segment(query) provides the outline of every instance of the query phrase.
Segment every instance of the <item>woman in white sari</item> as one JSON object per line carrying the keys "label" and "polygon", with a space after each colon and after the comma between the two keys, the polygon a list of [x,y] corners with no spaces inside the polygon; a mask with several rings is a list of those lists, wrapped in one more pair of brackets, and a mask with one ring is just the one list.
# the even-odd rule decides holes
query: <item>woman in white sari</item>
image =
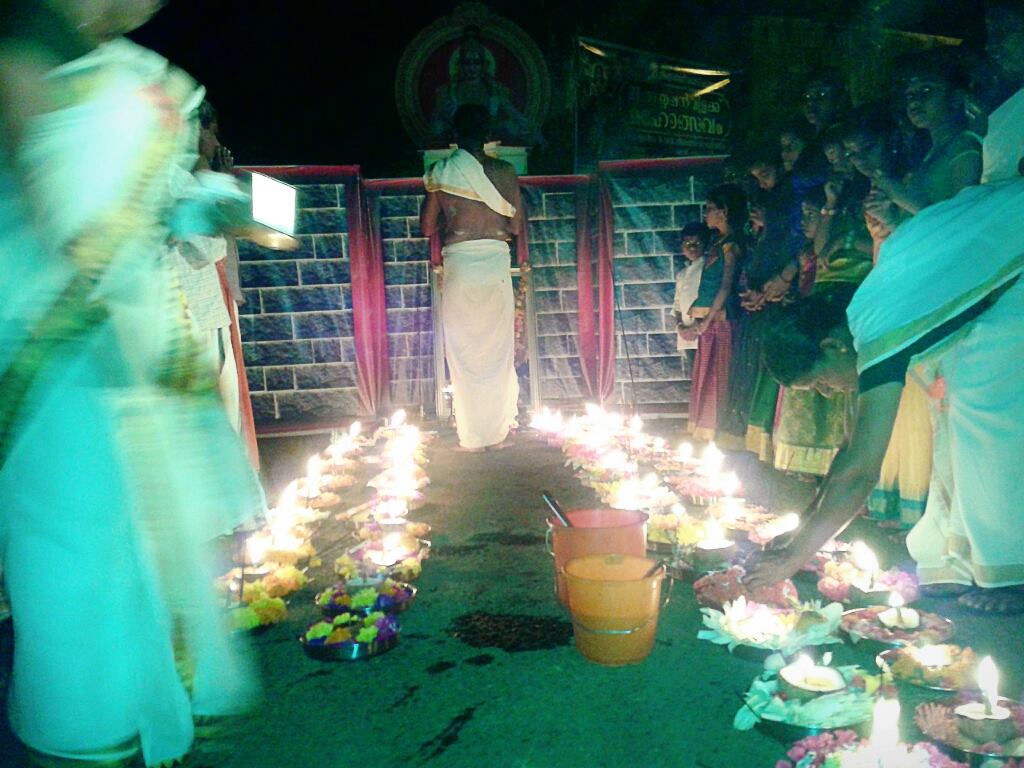
{"label": "woman in white sari", "polygon": [[[759,560],[747,580],[756,586],[787,578],[854,517],[869,492],[886,450],[907,371],[922,381],[931,394],[934,429],[934,467],[926,512],[907,538],[923,584],[955,584],[976,587],[960,597],[961,604],[983,611],[1002,613],[1024,611],[1024,532],[1019,513],[1019,466],[1024,453],[1024,280],[1019,279],[1024,269],[1024,179],[1020,174],[1024,152],[1024,87],[993,112],[983,147],[983,183],[922,211],[899,228],[883,245],[878,263],[849,304],[848,325],[836,307],[806,307],[782,319],[772,330],[788,357],[777,356],[776,373],[791,383],[823,389],[859,389],[856,421],[850,441],[838,457],[799,531]],[[1024,86],[1024,6],[998,0],[988,3],[989,52],[1010,82]]]}
{"label": "woman in white sari", "polygon": [[[211,590],[212,561],[203,544],[262,508],[262,493],[217,399],[215,381],[189,331],[173,273],[160,257],[172,221],[176,235],[213,230],[216,204],[231,188],[212,179],[207,191],[169,212],[171,172],[194,163],[195,127],[185,116],[202,96],[191,81],[158,56],[121,39],[96,44],[144,23],[160,4],[141,0],[56,0],[49,4],[9,2],[4,10],[23,27],[6,26],[0,49],[8,173],[0,225],[0,546],[14,618],[16,648],[9,704],[11,727],[33,754],[82,761],[115,761],[141,750],[147,766],[168,763],[188,753],[193,737],[193,717],[230,714],[245,706],[251,694],[249,677],[229,642]],[[191,668],[186,674],[175,666],[175,637]]]}

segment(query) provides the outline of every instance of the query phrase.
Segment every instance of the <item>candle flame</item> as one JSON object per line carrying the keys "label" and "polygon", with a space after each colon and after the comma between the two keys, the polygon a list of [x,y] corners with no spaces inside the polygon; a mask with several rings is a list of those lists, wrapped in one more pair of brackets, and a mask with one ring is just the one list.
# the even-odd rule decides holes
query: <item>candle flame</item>
{"label": "candle flame", "polygon": [[296,498],[298,493],[297,486],[297,481],[292,480],[285,488],[282,492],[279,498],[277,508],[280,510],[289,510],[294,508],[296,503]]}
{"label": "candle flame", "polygon": [[935,667],[947,666],[952,662],[948,646],[938,645],[929,645],[913,650],[914,654],[920,664],[924,666]]}
{"label": "candle flame", "polygon": [[879,562],[874,552],[862,541],[855,541],[852,546],[852,556],[854,563],[858,569],[872,575],[876,573],[879,569]]}
{"label": "candle flame", "polygon": [[873,708],[873,723],[870,744],[877,755],[890,755],[899,743],[899,727],[900,705],[898,699],[879,699]]}
{"label": "candle flame", "polygon": [[692,443],[685,442],[680,444],[677,450],[677,454],[678,458],[684,461],[691,460],[694,454],[694,449]]}
{"label": "candle flame", "polygon": [[719,479],[719,487],[725,496],[729,497],[733,497],[741,485],[736,473],[725,473]]}
{"label": "candle flame", "polygon": [[712,441],[705,449],[702,455],[702,461],[708,474],[715,474],[719,472],[724,461],[724,455]]}
{"label": "candle flame", "polygon": [[707,522],[705,526],[705,535],[704,542],[707,544],[717,544],[726,545],[732,542],[726,536],[724,530],[718,521],[712,519]]}
{"label": "candle flame", "polygon": [[977,678],[978,684],[988,707],[994,709],[998,702],[998,671],[994,662],[991,656],[986,656],[980,663],[978,667]]}
{"label": "candle flame", "polygon": [[899,609],[905,606],[905,600],[899,592],[893,591],[890,595],[888,605],[892,608]]}
{"label": "candle flame", "polygon": [[787,513],[777,520],[776,531],[776,535],[788,533],[797,529],[800,524],[800,516],[796,513]]}
{"label": "candle flame", "polygon": [[355,421],[350,425],[349,432],[350,437],[355,438],[359,436],[362,430],[362,426],[359,421]]}
{"label": "candle flame", "polygon": [[406,420],[406,411],[401,408],[395,411],[388,423],[390,427],[398,427],[404,424]]}

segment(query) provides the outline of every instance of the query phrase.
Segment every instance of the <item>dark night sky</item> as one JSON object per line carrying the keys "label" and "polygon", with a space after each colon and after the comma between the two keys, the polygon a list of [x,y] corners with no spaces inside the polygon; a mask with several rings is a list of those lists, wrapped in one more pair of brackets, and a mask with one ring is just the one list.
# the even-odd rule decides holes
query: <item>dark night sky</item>
{"label": "dark night sky", "polygon": [[[220,111],[222,140],[231,147],[239,163],[361,164],[369,177],[417,174],[418,157],[399,123],[393,95],[394,74],[401,52],[422,28],[454,9],[455,2],[394,0],[174,0],[152,21],[132,37],[161,53],[205,84]],[[718,66],[741,67],[746,18],[755,12],[777,15],[798,15],[841,24],[852,20],[938,34],[977,36],[981,25],[973,2],[961,0],[713,0],[493,0],[491,9],[525,28],[545,54],[554,81],[550,118],[556,120],[566,100],[559,86],[575,33]]]}

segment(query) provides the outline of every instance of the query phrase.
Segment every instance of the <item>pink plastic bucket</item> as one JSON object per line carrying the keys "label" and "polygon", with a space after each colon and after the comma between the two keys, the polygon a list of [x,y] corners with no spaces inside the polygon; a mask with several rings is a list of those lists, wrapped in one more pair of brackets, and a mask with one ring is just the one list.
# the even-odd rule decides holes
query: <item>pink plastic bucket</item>
{"label": "pink plastic bucket", "polygon": [[568,605],[568,592],[564,575],[564,569],[569,560],[594,555],[615,554],[642,557],[646,555],[646,526],[648,515],[642,512],[605,508],[572,510],[565,512],[573,527],[566,528],[554,517],[548,519],[547,539],[549,552],[554,558],[556,591],[563,604]]}

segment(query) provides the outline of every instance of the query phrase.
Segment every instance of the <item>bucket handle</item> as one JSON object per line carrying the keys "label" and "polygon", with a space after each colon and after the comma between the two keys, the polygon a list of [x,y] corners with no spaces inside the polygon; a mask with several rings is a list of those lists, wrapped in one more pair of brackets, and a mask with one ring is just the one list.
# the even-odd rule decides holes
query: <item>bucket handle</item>
{"label": "bucket handle", "polygon": [[661,610],[664,610],[670,602],[675,580],[668,570],[666,565],[662,562],[661,567],[664,571],[669,587],[660,606],[658,611],[654,615],[647,618],[639,625],[629,629],[597,629],[587,626],[578,620],[574,614],[572,617],[572,622],[574,626],[588,633],[599,635],[604,635],[621,636],[634,634],[644,629],[651,621],[657,617]]}
{"label": "bucket handle", "polygon": [[554,559],[555,555],[553,549],[553,528],[549,525],[546,530],[545,535],[545,546],[548,553]]}

